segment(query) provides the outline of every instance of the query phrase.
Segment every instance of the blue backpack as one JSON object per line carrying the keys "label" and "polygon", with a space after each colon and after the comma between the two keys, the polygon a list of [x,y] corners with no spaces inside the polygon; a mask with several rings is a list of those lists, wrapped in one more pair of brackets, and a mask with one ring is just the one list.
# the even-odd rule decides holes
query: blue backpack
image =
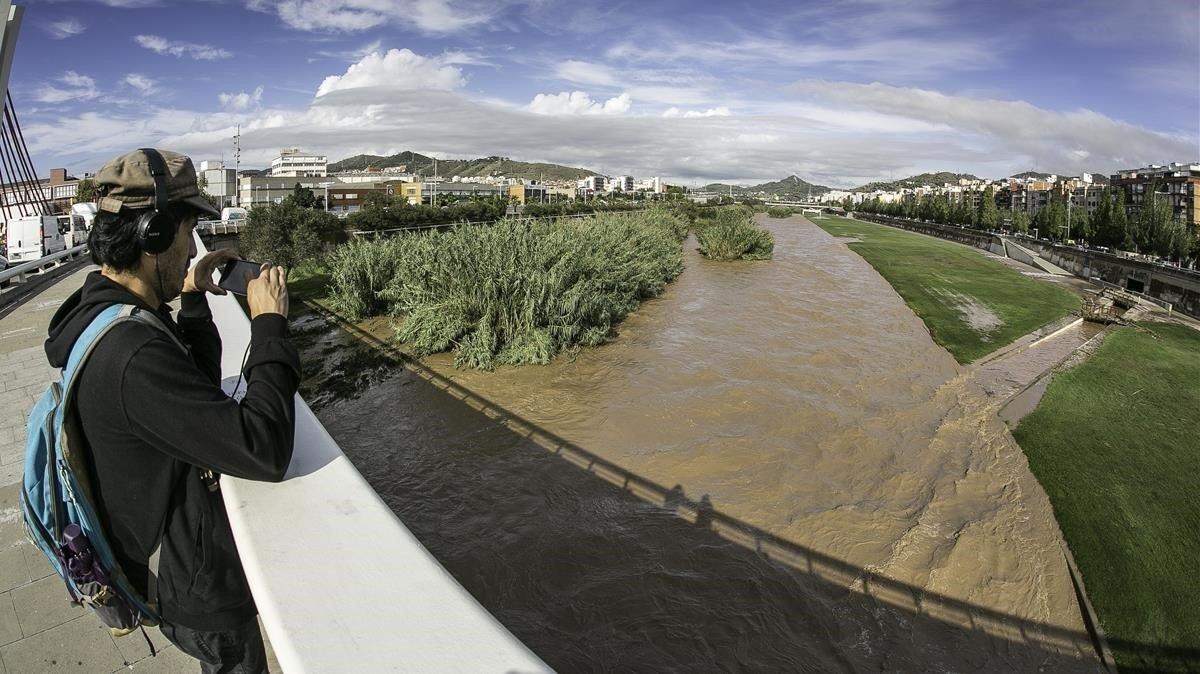
{"label": "blue backpack", "polygon": [[90,479],[91,451],[82,432],[74,403],[79,374],[98,343],[114,326],[126,321],[140,321],[164,332],[181,348],[188,350],[158,318],[131,305],[115,304],[103,310],[74,343],[60,381],[51,383],[28,417],[21,509],[28,537],[45,555],[64,582],[72,602],[89,606],[117,637],[146,625],[158,625],[157,581],[162,533],[162,523],[150,558],[147,597],[143,597],[131,585],[115,559],[93,499]]}

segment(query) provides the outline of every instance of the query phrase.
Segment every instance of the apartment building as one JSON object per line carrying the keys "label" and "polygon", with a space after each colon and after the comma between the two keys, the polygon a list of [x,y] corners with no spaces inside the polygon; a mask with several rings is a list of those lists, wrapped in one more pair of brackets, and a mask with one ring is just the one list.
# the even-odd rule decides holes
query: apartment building
{"label": "apartment building", "polygon": [[1152,165],[1143,168],[1123,170],[1111,176],[1111,183],[1114,188],[1123,190],[1127,211],[1132,215],[1138,212],[1144,202],[1147,190],[1153,185],[1160,196],[1168,199],[1176,217],[1194,229],[1200,227],[1200,163],[1171,163],[1167,165]]}
{"label": "apartment building", "polygon": [[327,156],[303,152],[298,148],[284,148],[278,157],[272,160],[270,172],[271,176],[288,177],[327,177]]}

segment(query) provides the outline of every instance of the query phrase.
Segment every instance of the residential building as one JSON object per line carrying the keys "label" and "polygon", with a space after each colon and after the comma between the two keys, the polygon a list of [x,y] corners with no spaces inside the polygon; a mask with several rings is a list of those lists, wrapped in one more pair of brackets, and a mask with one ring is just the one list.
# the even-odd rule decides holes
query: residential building
{"label": "residential building", "polygon": [[32,184],[22,183],[11,183],[0,186],[0,203],[4,204],[3,213],[5,218],[39,214],[42,212],[42,199],[48,204],[52,214],[68,212],[76,194],[80,180],[73,176],[68,176],[64,168],[55,168],[50,171],[49,177],[41,179]]}
{"label": "residential building", "polygon": [[327,156],[306,153],[297,148],[284,148],[278,157],[272,160],[270,172],[271,176],[290,177],[323,177],[327,175]]}
{"label": "residential building", "polygon": [[1126,208],[1131,215],[1137,213],[1145,199],[1146,192],[1153,184],[1160,196],[1169,200],[1176,218],[1189,225],[1194,231],[1200,227],[1200,162],[1193,163],[1171,163],[1165,166],[1153,165],[1143,168],[1123,170],[1111,176],[1111,183],[1113,187],[1124,191]]}
{"label": "residential building", "polygon": [[530,182],[526,182],[521,184],[513,184],[508,186],[508,196],[518,203],[523,205],[527,203],[541,203],[547,201],[547,187],[541,184]]}
{"label": "residential building", "polygon": [[627,193],[634,191],[634,180],[632,176],[624,175],[613,178],[608,187],[609,192],[618,191]]}
{"label": "residential building", "polygon": [[606,176],[596,175],[577,181],[577,189],[590,191],[593,194],[605,191],[607,180]]}

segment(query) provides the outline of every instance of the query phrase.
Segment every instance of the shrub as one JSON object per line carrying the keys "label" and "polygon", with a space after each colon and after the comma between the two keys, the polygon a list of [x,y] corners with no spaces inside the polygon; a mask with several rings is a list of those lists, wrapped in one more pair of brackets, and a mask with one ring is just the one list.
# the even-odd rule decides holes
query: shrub
{"label": "shrub", "polygon": [[304,262],[319,262],[327,248],[345,240],[346,234],[337,218],[324,211],[303,208],[289,202],[255,207],[250,212],[244,228],[239,237],[239,248],[247,258],[263,262],[270,262],[291,269]]}
{"label": "shrub", "polygon": [[695,231],[701,254],[710,259],[727,261],[740,259],[751,260],[763,260],[772,258],[774,242],[771,233],[754,224],[748,208],[717,209],[711,218],[703,218],[697,222]]}
{"label": "shrub", "polygon": [[500,364],[545,364],[563,350],[604,342],[614,326],[645,299],[657,295],[684,269],[680,242],[687,233],[686,221],[664,209],[653,209],[629,214],[606,214],[574,221],[504,220],[492,225],[463,225],[447,231],[404,234],[385,240],[352,242],[332,257],[330,277],[336,303],[358,318],[388,310],[403,317],[396,334],[419,355],[455,349],[455,365],[489,370]]}
{"label": "shrub", "polygon": [[793,212],[790,207],[780,206],[774,206],[768,208],[766,212],[770,218],[785,218],[791,216]]}

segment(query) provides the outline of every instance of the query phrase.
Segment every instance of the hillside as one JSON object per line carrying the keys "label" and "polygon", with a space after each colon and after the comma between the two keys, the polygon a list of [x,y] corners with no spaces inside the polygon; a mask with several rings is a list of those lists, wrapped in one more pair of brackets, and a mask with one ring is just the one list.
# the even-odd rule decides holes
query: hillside
{"label": "hillside", "polygon": [[1033,171],[1026,171],[1009,177],[1019,179],[1027,179],[1044,180],[1049,178],[1052,174]]}
{"label": "hillside", "polygon": [[853,191],[894,191],[905,188],[940,186],[946,183],[956,184],[960,179],[977,180],[980,179],[972,174],[945,172],[937,172],[933,173],[925,173],[894,181],[876,181],[854,188]]}
{"label": "hillside", "polygon": [[783,197],[803,197],[820,195],[833,189],[826,186],[810,183],[797,176],[793,175],[781,180],[756,185],[747,189],[747,193]]}
{"label": "hillside", "polygon": [[799,198],[820,195],[833,189],[828,187],[810,183],[797,176],[793,175],[780,180],[747,187],[720,183],[713,183],[703,186],[703,191],[712,192],[720,194],[729,194],[732,186],[732,193],[736,196],[775,197],[788,197]]}
{"label": "hillside", "polygon": [[[438,159],[436,169],[437,175],[448,177],[456,176],[475,177],[502,175],[506,177],[545,180],[576,180],[597,174],[590,170],[547,163],[534,163],[515,161],[506,157],[492,156],[468,160]],[[369,167],[382,168],[399,167],[405,172],[433,176],[435,171],[434,159],[414,152],[406,151],[390,156],[358,155],[330,164],[327,169],[331,174],[336,172],[362,170]]]}

